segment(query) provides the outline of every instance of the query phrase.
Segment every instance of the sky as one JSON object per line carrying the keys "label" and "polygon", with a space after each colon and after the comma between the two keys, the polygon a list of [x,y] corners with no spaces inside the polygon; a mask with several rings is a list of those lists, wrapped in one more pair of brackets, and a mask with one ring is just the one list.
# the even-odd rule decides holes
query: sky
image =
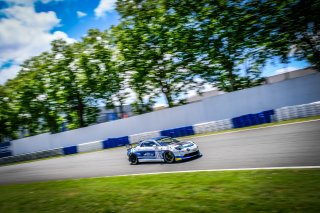
{"label": "sky", "polygon": [[115,9],[115,0],[0,0],[0,85],[4,84],[7,80],[15,77],[20,69],[19,65],[25,60],[33,56],[39,55],[41,52],[50,50],[50,42],[55,39],[63,39],[70,43],[81,39],[90,28],[97,28],[101,30],[107,29],[111,26],[119,23],[119,16]]}
{"label": "sky", "polygon": [[[20,64],[25,60],[33,56],[39,55],[41,52],[50,50],[50,42],[55,39],[63,39],[70,43],[81,39],[89,29],[96,28],[103,30],[110,28],[110,26],[118,24],[120,17],[115,9],[115,0],[0,0],[0,84],[3,85],[7,80],[15,77],[20,69]],[[269,76],[306,67],[310,65],[304,61],[299,61],[292,59],[289,64],[281,64],[278,59],[274,58],[264,67],[262,76]],[[160,98],[159,104],[163,103],[165,98]],[[207,85],[206,90],[213,89]],[[195,95],[192,91],[188,96]]]}

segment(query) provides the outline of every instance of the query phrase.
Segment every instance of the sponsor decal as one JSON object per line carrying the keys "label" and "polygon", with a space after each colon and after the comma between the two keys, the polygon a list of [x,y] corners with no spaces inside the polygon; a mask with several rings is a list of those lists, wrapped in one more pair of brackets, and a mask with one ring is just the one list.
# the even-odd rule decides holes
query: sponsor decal
{"label": "sponsor decal", "polygon": [[138,156],[140,157],[138,158],[149,159],[154,159],[156,158],[155,153],[155,151],[141,151],[134,153]]}

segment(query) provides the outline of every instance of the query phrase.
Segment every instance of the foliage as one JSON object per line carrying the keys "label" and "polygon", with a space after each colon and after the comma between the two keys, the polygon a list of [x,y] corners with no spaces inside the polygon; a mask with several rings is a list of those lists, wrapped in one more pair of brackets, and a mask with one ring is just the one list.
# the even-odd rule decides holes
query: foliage
{"label": "foliage", "polygon": [[122,116],[124,105],[130,97],[135,98],[132,102],[135,113],[140,114],[152,111],[152,107],[159,97],[164,97],[169,107],[185,104],[185,98],[191,90],[201,93],[203,84],[209,83],[223,91],[229,92],[260,85],[264,80],[261,76],[261,70],[266,60],[279,55],[285,62],[291,56],[308,61],[320,70],[320,45],[319,41],[320,27],[320,0],[286,0],[282,1],[268,0],[264,1],[248,0],[213,1],[207,0],[142,0],[118,0],[116,9],[121,16],[119,24],[104,32],[94,29],[89,30],[86,36],[79,42],[68,44],[62,40],[53,41],[51,50],[26,60],[21,66],[21,70],[17,77],[0,87],[0,136],[2,141],[6,138],[16,138],[21,131],[26,131],[28,136],[48,131],[55,133],[61,131],[62,125],[66,124],[69,129],[82,127],[95,123],[99,111],[98,106],[103,104],[110,109],[118,109]]}
{"label": "foliage", "polygon": [[122,22],[114,29],[118,42],[118,46],[125,60],[125,66],[128,71],[131,71],[132,79],[131,84],[140,98],[140,103],[143,102],[141,96],[147,94],[152,97],[164,96],[169,107],[177,105],[182,99],[181,97],[187,93],[187,91],[195,86],[193,75],[186,67],[187,61],[180,60],[179,53],[174,48],[174,43],[173,39],[176,32],[172,30],[176,22],[175,17],[170,14],[166,9],[165,1],[117,1],[117,8],[122,16]]}
{"label": "foliage", "polygon": [[17,128],[17,114],[12,105],[12,100],[9,96],[10,92],[2,86],[0,84],[0,141],[4,141],[8,139],[8,137],[12,138],[16,138],[15,131]]}
{"label": "foliage", "polygon": [[247,13],[251,15],[253,20],[256,20],[256,24],[251,27],[254,32],[252,39],[262,41],[265,48],[264,54],[271,56],[280,56],[285,63],[289,57],[294,57],[305,60],[316,66],[319,71],[320,69],[320,0],[289,0],[281,1],[270,0],[266,1],[246,1]]}
{"label": "foliage", "polygon": [[[158,88],[166,96],[168,105],[172,106],[173,99],[198,85],[194,79],[199,76],[214,84],[221,89],[229,92],[258,85],[264,80],[259,77],[264,60],[258,59],[260,50],[255,43],[249,42],[248,38],[252,32],[246,30],[250,24],[247,19],[242,1],[192,1],[186,0],[184,1],[118,1],[117,8],[122,16],[122,23],[118,26],[120,30],[119,37],[121,49],[130,69],[142,74],[148,78],[153,88]],[[240,72],[241,68],[244,72]]]}

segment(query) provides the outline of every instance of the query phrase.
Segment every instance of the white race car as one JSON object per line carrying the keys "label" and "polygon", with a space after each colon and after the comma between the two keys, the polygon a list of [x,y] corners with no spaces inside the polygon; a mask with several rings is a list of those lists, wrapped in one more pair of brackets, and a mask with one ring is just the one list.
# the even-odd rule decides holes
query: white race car
{"label": "white race car", "polygon": [[135,147],[130,146],[127,150],[127,154],[130,164],[137,164],[140,162],[161,162],[172,163],[176,161],[186,160],[187,159],[202,156],[197,145],[191,141],[180,141],[176,139],[170,137],[164,136],[153,138],[142,141]]}

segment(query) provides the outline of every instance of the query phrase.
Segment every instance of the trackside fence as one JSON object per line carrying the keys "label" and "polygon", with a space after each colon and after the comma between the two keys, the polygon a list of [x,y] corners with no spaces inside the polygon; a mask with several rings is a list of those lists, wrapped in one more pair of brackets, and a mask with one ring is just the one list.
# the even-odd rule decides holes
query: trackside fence
{"label": "trackside fence", "polygon": [[5,164],[51,157],[55,156],[68,155],[118,147],[136,143],[146,139],[161,136],[180,137],[192,135],[219,131],[256,125],[299,118],[303,118],[313,116],[320,116],[320,101],[311,103],[284,107],[273,110],[268,110],[251,114],[248,114],[232,118],[196,124],[195,125],[157,131],[146,132],[115,138],[108,138],[104,140],[79,144],[75,146],[64,147],[48,150],[11,156],[12,152],[10,142],[0,144],[0,165]]}

